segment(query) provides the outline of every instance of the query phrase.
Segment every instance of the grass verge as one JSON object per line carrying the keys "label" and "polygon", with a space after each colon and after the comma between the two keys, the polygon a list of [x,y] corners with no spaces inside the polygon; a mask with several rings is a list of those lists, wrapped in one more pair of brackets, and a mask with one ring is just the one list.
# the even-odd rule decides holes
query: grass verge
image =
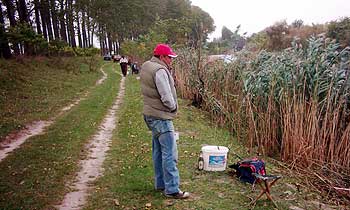
{"label": "grass verge", "polygon": [[[236,178],[231,176],[229,170],[222,172],[206,172],[196,170],[198,157],[201,146],[205,144],[228,146],[230,151],[228,164],[236,162],[237,158],[233,155],[233,151],[243,157],[249,156],[241,146],[227,130],[218,128],[213,123],[209,122],[206,114],[193,107],[187,105],[187,101],[180,100],[180,111],[177,118],[174,122],[175,127],[180,133],[180,139],[178,143],[179,157],[179,167],[181,179],[181,188],[192,193],[192,198],[187,200],[168,200],[161,193],[154,190],[153,183],[153,172],[151,156],[151,133],[147,130],[142,117],[142,100],[139,82],[133,77],[128,77],[126,83],[126,95],[121,109],[118,113],[118,124],[114,134],[112,146],[104,165],[105,170],[104,176],[97,180],[95,188],[85,209],[249,209],[250,200],[257,196],[260,191],[258,187],[252,192],[251,185],[242,183]],[[272,193],[280,209],[287,209],[292,206],[305,206],[303,195],[312,196],[314,195],[299,191],[294,186],[297,181],[284,174],[284,178],[274,186]],[[257,201],[255,209],[274,209],[273,204],[265,199]],[[267,172],[280,174],[281,170],[267,161]],[[309,206],[307,209],[318,209]]]}
{"label": "grass verge", "polygon": [[78,162],[86,152],[84,146],[96,131],[107,111],[112,105],[118,92],[121,76],[115,72],[116,65],[111,63],[104,67],[104,71],[110,76],[100,85],[96,86],[89,91],[89,95],[70,111],[59,117],[53,125],[51,125],[43,135],[37,136],[31,138],[0,163],[0,209],[53,209],[53,205],[62,200],[67,189],[65,185],[68,180],[72,180],[78,169]]}
{"label": "grass verge", "polygon": [[38,119],[45,120],[57,114],[60,108],[71,103],[89,89],[102,74],[98,71],[90,71],[87,59],[78,57],[56,58],[49,58],[36,57],[13,60],[0,60],[0,140],[6,136],[10,132],[21,128],[26,124]]}

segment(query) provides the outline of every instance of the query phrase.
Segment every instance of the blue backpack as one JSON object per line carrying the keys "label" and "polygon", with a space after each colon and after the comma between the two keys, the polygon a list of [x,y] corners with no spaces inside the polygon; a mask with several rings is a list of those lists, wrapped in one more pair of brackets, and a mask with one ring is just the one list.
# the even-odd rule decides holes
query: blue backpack
{"label": "blue backpack", "polygon": [[255,182],[255,178],[252,174],[252,173],[256,173],[262,175],[266,175],[265,165],[264,161],[255,157],[250,159],[245,159],[229,166],[229,168],[232,168],[236,170],[236,174],[239,179],[243,182],[247,182],[251,184],[252,184]]}

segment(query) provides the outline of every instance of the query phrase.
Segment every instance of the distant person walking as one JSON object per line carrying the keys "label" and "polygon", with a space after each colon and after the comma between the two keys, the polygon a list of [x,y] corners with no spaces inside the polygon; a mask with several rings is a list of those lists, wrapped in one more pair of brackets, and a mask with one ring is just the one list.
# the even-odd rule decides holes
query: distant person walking
{"label": "distant person walking", "polygon": [[187,192],[184,192],[179,189],[179,172],[177,167],[178,155],[177,146],[174,134],[173,118],[175,117],[178,108],[176,91],[174,84],[174,80],[169,70],[173,58],[178,57],[167,44],[158,44],[154,50],[153,57],[142,65],[140,73],[142,94],[143,94],[144,107],[143,109],[144,119],[148,127],[152,132],[152,155],[155,177],[155,189],[163,191],[163,192],[166,197],[178,199],[186,199],[191,195]]}
{"label": "distant person walking", "polygon": [[127,74],[127,70],[128,60],[124,55],[122,55],[120,60],[119,61],[122,73],[125,78]]}

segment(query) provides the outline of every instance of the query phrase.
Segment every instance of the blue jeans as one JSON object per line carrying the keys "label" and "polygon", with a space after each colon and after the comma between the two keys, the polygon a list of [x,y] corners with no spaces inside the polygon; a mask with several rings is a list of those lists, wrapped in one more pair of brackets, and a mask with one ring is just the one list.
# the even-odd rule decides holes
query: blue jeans
{"label": "blue jeans", "polygon": [[152,154],[155,176],[155,189],[164,189],[165,194],[170,194],[179,192],[179,172],[177,166],[177,161],[178,155],[176,142],[174,138],[174,129],[172,120],[167,120],[157,119],[153,117],[144,115],[144,119],[148,127],[152,132]]}

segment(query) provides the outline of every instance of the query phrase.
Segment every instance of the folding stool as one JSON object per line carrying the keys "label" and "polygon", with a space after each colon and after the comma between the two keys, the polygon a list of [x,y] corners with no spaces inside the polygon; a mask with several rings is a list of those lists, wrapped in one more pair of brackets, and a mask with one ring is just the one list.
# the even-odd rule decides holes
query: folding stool
{"label": "folding stool", "polygon": [[262,197],[265,193],[267,197],[267,198],[272,201],[273,204],[277,207],[278,207],[276,203],[274,201],[270,193],[271,193],[271,188],[278,180],[282,178],[282,176],[276,175],[261,175],[256,173],[252,173],[252,174],[256,179],[255,183],[258,183],[261,188],[261,192],[253,202],[251,202],[251,205],[254,207],[258,199]]}

